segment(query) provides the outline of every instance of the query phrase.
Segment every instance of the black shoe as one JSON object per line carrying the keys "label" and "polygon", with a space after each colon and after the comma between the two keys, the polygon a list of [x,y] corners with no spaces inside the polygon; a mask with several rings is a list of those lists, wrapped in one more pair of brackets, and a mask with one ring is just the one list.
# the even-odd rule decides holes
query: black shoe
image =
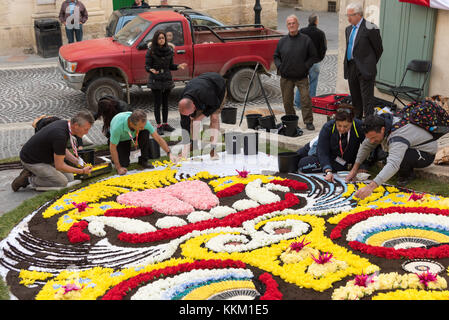
{"label": "black shoe", "polygon": [[172,132],[175,131],[175,128],[174,128],[167,123],[164,123],[162,126],[163,130],[168,132]]}
{"label": "black shoe", "polygon": [[28,179],[32,174],[31,172],[24,168],[17,178],[15,178],[11,184],[12,189],[15,193],[16,192],[22,187],[24,188],[29,185],[29,179]]}
{"label": "black shoe", "polygon": [[139,165],[144,169],[152,169],[155,167],[151,164],[147,162],[149,161],[145,161],[143,162],[139,162]]}
{"label": "black shoe", "polygon": [[307,123],[306,125],[306,129],[312,131],[316,130],[315,129],[314,125],[312,124],[314,123]]}
{"label": "black shoe", "polygon": [[163,126],[158,126],[157,129],[157,133],[160,135],[164,135],[164,131]]}
{"label": "black shoe", "polygon": [[399,187],[403,187],[407,186],[410,182],[414,180],[416,177],[415,173],[412,170],[412,173],[410,175],[406,176],[399,176],[397,179],[397,184]]}

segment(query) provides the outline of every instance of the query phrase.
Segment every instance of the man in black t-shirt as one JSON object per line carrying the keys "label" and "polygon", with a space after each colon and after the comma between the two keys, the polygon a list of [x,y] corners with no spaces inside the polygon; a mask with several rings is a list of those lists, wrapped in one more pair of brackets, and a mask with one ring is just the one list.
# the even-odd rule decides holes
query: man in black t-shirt
{"label": "man in black t-shirt", "polygon": [[[22,187],[26,187],[29,183],[33,188],[42,187],[65,187],[70,182],[74,180],[73,174],[89,174],[92,168],[88,166],[83,167],[83,163],[80,157],[77,157],[76,137],[82,138],[89,130],[94,122],[94,119],[91,113],[87,111],[81,111],[69,121],[65,120],[57,120],[47,125],[40,130],[27,141],[20,151],[20,158],[24,169],[18,177],[13,181],[11,186],[13,191],[17,191]],[[74,151],[75,155],[71,154],[67,147],[67,143],[72,143],[72,148]],[[68,165],[64,160],[66,160],[81,168]]]}
{"label": "man in black t-shirt", "polygon": [[[182,94],[182,97],[178,104],[179,111],[181,115],[181,127],[189,133],[191,140],[196,141],[199,133],[193,130],[193,123],[201,120],[206,117],[210,117],[210,129],[214,130],[210,139],[212,148],[210,154],[212,159],[218,159],[215,151],[215,147],[217,140],[220,127],[219,117],[226,97],[226,81],[220,74],[212,72],[204,73],[188,82]],[[183,153],[186,154],[186,148],[186,147]]]}
{"label": "man in black t-shirt", "polygon": [[[36,133],[44,127],[49,124],[57,120],[62,120],[58,117],[54,116],[41,115],[33,121],[32,126],[34,128],[35,132]],[[83,148],[83,143],[84,145],[83,139],[80,138],[75,136],[75,137],[77,141],[78,150],[82,150]]]}

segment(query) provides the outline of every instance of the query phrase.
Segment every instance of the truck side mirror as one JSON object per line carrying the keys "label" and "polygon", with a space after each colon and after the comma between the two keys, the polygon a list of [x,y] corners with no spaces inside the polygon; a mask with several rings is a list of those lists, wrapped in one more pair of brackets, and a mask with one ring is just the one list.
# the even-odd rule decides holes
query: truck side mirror
{"label": "truck side mirror", "polygon": [[142,42],[138,44],[137,49],[139,50],[143,50],[147,49],[148,42]]}

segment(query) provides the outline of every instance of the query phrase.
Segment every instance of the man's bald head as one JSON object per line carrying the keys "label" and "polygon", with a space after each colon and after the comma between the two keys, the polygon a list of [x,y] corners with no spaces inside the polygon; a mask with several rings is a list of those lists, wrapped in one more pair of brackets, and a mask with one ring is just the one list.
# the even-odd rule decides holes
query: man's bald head
{"label": "man's bald head", "polygon": [[192,100],[188,98],[182,98],[178,103],[178,107],[180,114],[186,116],[190,115],[195,112],[195,106]]}

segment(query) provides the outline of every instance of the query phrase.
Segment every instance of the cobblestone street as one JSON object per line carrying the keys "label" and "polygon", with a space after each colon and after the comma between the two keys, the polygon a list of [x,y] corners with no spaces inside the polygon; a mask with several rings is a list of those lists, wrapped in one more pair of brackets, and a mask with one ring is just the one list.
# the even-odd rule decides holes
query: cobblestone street
{"label": "cobblestone street", "polygon": [[[3,89],[0,93],[0,135],[1,146],[0,151],[0,159],[8,158],[17,156],[23,143],[34,133],[30,125],[31,121],[40,115],[45,114],[52,115],[67,119],[86,107],[84,93],[68,88],[60,77],[57,67],[53,66],[22,68],[0,70],[0,84]],[[322,64],[317,95],[335,91],[337,62],[337,55],[327,55]],[[262,79],[270,105],[275,109],[283,110],[278,76],[272,74],[271,78],[263,75]],[[152,112],[152,102],[153,98],[150,90],[132,86],[131,91],[131,105]],[[169,101],[169,107],[171,111],[170,122],[179,127],[177,117],[172,116],[177,109],[177,104],[183,89],[182,84],[172,91]],[[98,120],[88,136],[96,144],[101,144],[106,141],[100,131],[101,125]],[[246,104],[249,106],[266,105],[263,96]],[[241,106],[244,104],[228,100],[226,106]],[[150,115],[150,121],[155,119]]]}
{"label": "cobblestone street", "polygon": [[[11,123],[28,122],[42,114],[49,114],[65,118],[72,116],[78,111],[86,107],[84,93],[67,87],[61,78],[56,67],[0,70],[0,84],[2,88],[0,95],[0,120],[1,124]],[[336,68],[337,56],[333,55],[326,57],[322,64],[322,70],[319,83],[318,94],[332,92],[335,87]],[[152,102],[153,98],[150,90],[132,86],[131,91],[131,105],[152,112]],[[273,74],[272,78],[265,76],[261,78],[265,84],[265,90],[271,102],[276,103],[281,101],[279,86],[279,77]],[[182,89],[182,84],[172,91],[169,102],[170,110],[176,110]],[[262,95],[259,99],[249,102],[249,104],[256,104],[265,103]],[[236,105],[237,103],[228,100],[228,105]]]}
{"label": "cobblestone street", "polygon": [[[57,58],[41,59],[35,56],[23,57],[29,64],[23,62],[16,65],[8,63],[4,65],[0,64],[0,84],[2,88],[0,95],[0,159],[16,157],[22,146],[34,132],[30,124],[32,120],[43,114],[52,115],[67,119],[86,106],[84,93],[68,88],[61,78],[57,68]],[[326,33],[328,42],[328,54],[321,65],[321,70],[317,92],[318,95],[335,91],[337,69],[338,27],[338,18],[336,13],[321,13],[320,18],[320,28]],[[282,112],[283,108],[279,85],[279,77],[274,75],[269,77],[263,75],[262,79],[269,102],[273,109]],[[131,105],[152,112],[152,104],[153,98],[150,90],[133,86],[131,90]],[[287,16],[293,13],[297,15],[300,21],[300,28],[305,26],[310,12],[294,10],[294,8],[278,7],[278,31],[286,32],[285,20]],[[177,112],[177,102],[183,89],[182,84],[172,91],[169,101],[169,121],[174,127],[179,127],[179,118]],[[101,123],[97,121],[87,136],[96,144],[102,144],[107,142],[101,132]],[[261,97],[248,103],[247,108],[257,107],[266,108],[265,98]],[[243,104],[231,101],[227,101],[227,106],[238,106],[242,109]],[[9,61],[18,61],[20,57],[10,57]],[[154,116],[150,115],[150,121],[154,120]],[[5,57],[0,57],[0,61]]]}

